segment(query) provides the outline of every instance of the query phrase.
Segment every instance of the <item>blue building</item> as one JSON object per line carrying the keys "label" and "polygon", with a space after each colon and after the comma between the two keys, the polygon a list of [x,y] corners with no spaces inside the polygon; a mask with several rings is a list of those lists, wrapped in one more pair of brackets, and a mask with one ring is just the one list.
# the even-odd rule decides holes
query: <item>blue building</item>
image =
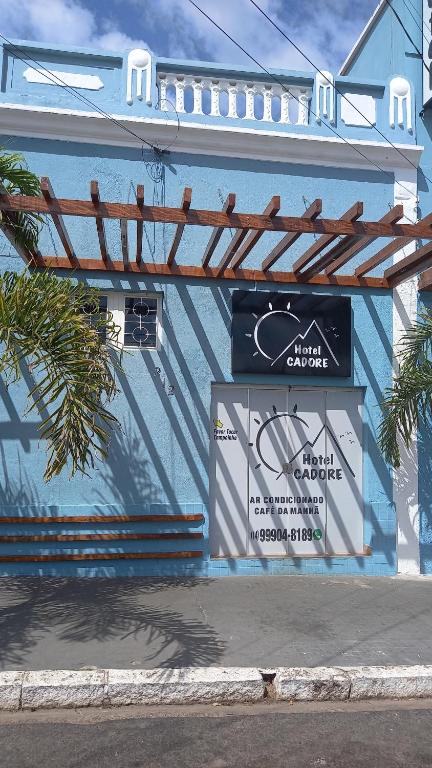
{"label": "blue building", "polygon": [[[49,216],[40,238],[41,265],[96,287],[118,326],[125,353],[114,410],[124,429],[114,437],[107,462],[98,465],[90,477],[59,477],[44,485],[45,452],[39,441],[37,419],[24,415],[31,380],[0,390],[0,574],[81,575],[194,575],[318,573],[380,575],[428,573],[432,568],[432,526],[428,434],[418,435],[397,474],[386,465],[376,444],[383,392],[392,384],[395,348],[421,306],[429,306],[427,259],[415,270],[399,267],[416,249],[416,237],[379,241],[367,229],[361,240],[360,222],[381,222],[397,235],[396,223],[412,225],[432,211],[432,160],[429,74],[419,54],[430,33],[428,3],[412,0],[412,14],[401,0],[393,0],[392,7],[382,1],[339,73],[262,71],[202,62],[159,59],[149,51],[101,52],[16,41],[3,45],[0,102],[1,145],[23,153],[32,171],[49,180],[58,199],[125,204],[104,221],[93,214],[65,216],[72,249],[69,253]],[[22,271],[24,264],[5,237],[1,243],[0,269]],[[341,221],[342,232],[319,227],[322,220]]]}

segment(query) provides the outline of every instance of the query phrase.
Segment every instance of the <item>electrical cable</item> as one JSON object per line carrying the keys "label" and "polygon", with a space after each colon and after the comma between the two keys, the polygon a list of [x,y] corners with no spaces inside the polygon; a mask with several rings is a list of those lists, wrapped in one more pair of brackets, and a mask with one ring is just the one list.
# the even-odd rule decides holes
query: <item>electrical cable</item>
{"label": "electrical cable", "polygon": [[[394,149],[417,171],[417,166],[372,122],[367,117],[354,103],[349,100],[346,96],[325,73],[318,67],[312,61],[301,49],[257,3],[255,0],[248,0],[269,22],[295,49],[329,84],[334,90],[338,94],[345,99],[348,104],[355,109],[360,116]],[[432,178],[427,180],[432,184]]]}
{"label": "electrical cable", "polygon": [[[296,101],[300,104],[300,100],[274,75],[260,62],[251,54],[197,4],[194,0],[187,0],[193,6],[212,24],[221,32],[238,48],[252,61],[287,93]],[[360,150],[349,141],[327,122],[320,118],[322,124],[327,128],[370,164],[394,182],[394,175],[390,172],[384,169],[368,157]],[[399,187],[409,193],[411,198],[412,192],[400,182],[398,182]],[[311,107],[309,112],[316,118],[318,117]],[[416,223],[406,216],[411,223]],[[418,169],[414,166],[417,171]]]}
{"label": "electrical cable", "polygon": [[[128,128],[85,96],[77,91],[72,86],[68,86],[62,79],[55,75],[42,64],[13,43],[4,35],[0,32],[0,37],[11,47],[12,51],[19,51],[27,57],[25,59],[18,55],[16,57],[25,63],[31,61],[46,72],[46,76],[52,83],[61,87],[84,103],[90,106],[117,126],[138,140],[141,145],[145,144],[153,150],[157,155],[164,151],[141,137],[133,131]],[[270,72],[236,41],[205,12],[192,0],[188,1],[200,12],[234,44],[253,61],[286,92],[300,104],[300,100],[291,92]],[[321,119],[321,122],[339,138],[364,158],[368,162],[384,174],[393,178],[393,175],[382,168],[349,142],[330,125]],[[302,51],[285,34],[261,8],[253,0],[249,0],[283,35],[311,64],[319,72],[320,72]],[[394,145],[390,141],[386,139],[399,153],[408,162],[415,168],[417,167]],[[403,26],[402,22],[388,1],[386,0],[387,4],[390,6],[397,17],[399,22]],[[412,192],[400,184],[407,192]],[[311,109],[310,111],[316,118],[317,116]],[[412,43],[412,41],[405,29],[406,33]],[[360,110],[356,110],[361,114]],[[380,134],[385,138],[384,134]]]}
{"label": "electrical cable", "polygon": [[[0,32],[0,38],[4,40],[11,49],[14,56],[26,64],[30,61],[35,64],[46,73],[46,76],[53,84],[61,87],[84,103],[90,106],[114,124],[138,140],[141,145],[145,144],[153,150],[156,154],[160,154],[162,150],[156,146],[144,139],[101,108],[93,102],[87,97],[80,93],[72,86],[67,85],[61,78],[55,75],[40,62],[28,55],[26,51],[13,43]],[[19,51],[24,54],[25,58],[18,55],[13,51]]]}
{"label": "electrical cable", "polygon": [[398,22],[404,31],[408,39],[420,57],[423,65],[426,69],[429,74],[431,69],[427,65],[423,58],[422,54],[410,35],[398,13],[394,8],[389,0],[385,0],[386,4],[391,10],[395,16]]}
{"label": "electrical cable", "polygon": [[[412,0],[408,0],[408,1],[415,13],[426,29],[428,28],[424,21],[423,22],[422,13],[420,13],[413,3]],[[404,4],[405,2],[405,0],[404,0]]]}
{"label": "electrical cable", "polygon": [[[405,0],[403,0],[404,7],[405,7],[407,11],[410,15],[413,20],[414,23],[417,27],[421,33],[424,40],[428,45],[430,43],[429,42],[423,30],[424,23],[422,21],[422,27],[420,24],[416,19],[413,13],[408,6]],[[410,2],[410,4],[412,8],[414,7]],[[423,55],[422,58],[423,60]]]}

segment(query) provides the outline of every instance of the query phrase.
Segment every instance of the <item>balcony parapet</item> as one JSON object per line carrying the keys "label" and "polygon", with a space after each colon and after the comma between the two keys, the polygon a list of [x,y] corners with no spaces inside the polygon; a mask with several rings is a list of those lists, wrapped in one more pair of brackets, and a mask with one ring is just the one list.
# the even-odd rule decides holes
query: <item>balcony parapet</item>
{"label": "balcony parapet", "polygon": [[[396,73],[386,81],[369,81],[343,76],[335,77],[329,72],[251,71],[244,67],[194,61],[182,61],[158,58],[146,49],[117,52],[76,49],[65,50],[59,46],[17,41],[0,47],[1,80],[0,89],[0,105],[2,113],[23,110],[58,113],[62,111],[72,116],[107,118],[112,114],[120,122],[126,119],[132,124],[144,123],[153,140],[177,121],[190,134],[195,131],[197,147],[204,132],[253,134],[264,138],[266,134],[273,136],[318,139],[414,145],[416,141],[416,97],[413,86],[403,75]],[[15,127],[24,135],[27,129],[21,122]],[[100,138],[105,130],[98,119]],[[174,143],[172,129],[167,145]],[[77,140],[87,140],[90,124],[85,135]],[[165,147],[165,137],[158,142]]]}
{"label": "balcony parapet", "polygon": [[312,96],[312,87],[256,81],[250,79],[207,76],[161,71],[157,75],[158,101],[162,111],[175,112],[179,115],[187,113],[198,116],[208,115],[215,118],[242,119],[267,123],[278,123],[282,125],[296,125],[305,126],[309,125],[309,109]]}

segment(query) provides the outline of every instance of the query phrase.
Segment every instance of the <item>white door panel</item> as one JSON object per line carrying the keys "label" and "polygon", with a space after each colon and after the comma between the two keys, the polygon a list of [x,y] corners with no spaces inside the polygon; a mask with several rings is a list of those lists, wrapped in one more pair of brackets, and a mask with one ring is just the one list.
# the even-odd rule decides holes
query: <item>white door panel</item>
{"label": "white door panel", "polygon": [[213,389],[211,418],[210,501],[210,542],[212,556],[238,557],[243,556],[273,557],[344,554],[363,554],[362,450],[362,393],[358,390],[289,388],[239,387],[227,385]]}
{"label": "white door panel", "polygon": [[327,480],[327,537],[326,548],[328,553],[363,553],[363,510],[362,487],[362,426],[361,411],[362,399],[359,391],[327,391],[327,455],[333,458],[335,473]]}
{"label": "white door panel", "polygon": [[291,454],[290,459],[291,466],[288,481],[290,495],[293,499],[290,517],[290,552],[295,555],[306,554],[325,554],[326,504],[326,469],[325,410],[325,393],[321,391],[293,391],[289,394],[291,418],[289,424]]}
{"label": "white door panel", "polygon": [[287,390],[250,389],[249,442],[249,553],[255,555],[286,555],[288,551],[287,536],[285,531],[286,515],[279,513],[280,505],[274,502],[275,498],[285,498],[287,488],[286,477],[283,471],[283,466],[287,459],[288,444],[287,423]]}
{"label": "white door panel", "polygon": [[248,389],[232,388],[221,389],[216,390],[211,409],[211,433],[210,484],[211,534],[210,539],[212,556],[237,556],[246,555],[247,525],[247,487],[248,465]]}

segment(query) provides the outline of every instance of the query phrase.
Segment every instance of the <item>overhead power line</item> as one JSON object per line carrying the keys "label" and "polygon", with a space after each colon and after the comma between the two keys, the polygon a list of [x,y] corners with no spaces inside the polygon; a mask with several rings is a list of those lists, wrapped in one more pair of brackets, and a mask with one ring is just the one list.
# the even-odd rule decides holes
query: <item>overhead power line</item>
{"label": "overhead power line", "polygon": [[[300,100],[272,73],[237,41],[222,27],[193,0],[187,0],[197,10],[216,28],[252,61],[266,74],[287,93],[300,104]],[[394,176],[391,172],[387,171],[377,163],[366,155],[342,135],[332,126],[324,120],[320,118],[322,124],[371,165],[394,182]],[[399,187],[407,192],[412,197],[412,191],[402,183],[398,182]],[[316,118],[318,117],[311,107],[309,112]],[[412,163],[411,164],[417,171],[417,167]],[[407,158],[403,155],[404,158],[409,162]],[[409,217],[406,217],[413,223]]]}
{"label": "overhead power line", "polygon": [[[421,19],[421,25],[416,19],[412,10],[408,7],[407,2],[404,1],[404,6],[410,15],[413,20],[414,23],[420,31],[424,40],[428,45],[429,43],[426,36],[424,33],[424,23]],[[414,6],[413,6],[411,2],[409,3],[412,9],[416,11],[418,17],[418,13]],[[423,61],[423,57],[422,55],[422,59]]]}
{"label": "overhead power line", "polygon": [[404,31],[408,39],[420,57],[422,61],[423,66],[425,67],[426,71],[430,73],[430,69],[424,60],[422,53],[419,49],[406,28],[400,16],[393,6],[389,0],[385,0],[386,4],[391,10],[400,25]]}
{"label": "overhead power line", "polygon": [[329,84],[334,90],[338,94],[352,107],[353,107],[360,116],[394,149],[417,171],[417,166],[373,123],[369,119],[336,85],[333,80],[328,77],[326,73],[321,70],[308,56],[285,32],[258,4],[255,0],[248,0],[267,20],[295,49]]}
{"label": "overhead power line", "polygon": [[[26,51],[13,43],[7,37],[0,33],[0,38],[4,40],[11,49],[14,56],[26,64],[30,61],[35,64],[46,73],[45,76],[55,85],[61,87],[69,93],[74,96],[82,102],[91,107],[118,127],[139,141],[141,146],[144,144],[151,148],[156,154],[160,154],[161,150],[156,146],[144,139],[97,105],[87,97],[80,93],[74,88],[63,81],[59,76],[55,75],[40,62],[32,57],[28,55]],[[24,56],[17,55],[16,51],[20,51]]]}

